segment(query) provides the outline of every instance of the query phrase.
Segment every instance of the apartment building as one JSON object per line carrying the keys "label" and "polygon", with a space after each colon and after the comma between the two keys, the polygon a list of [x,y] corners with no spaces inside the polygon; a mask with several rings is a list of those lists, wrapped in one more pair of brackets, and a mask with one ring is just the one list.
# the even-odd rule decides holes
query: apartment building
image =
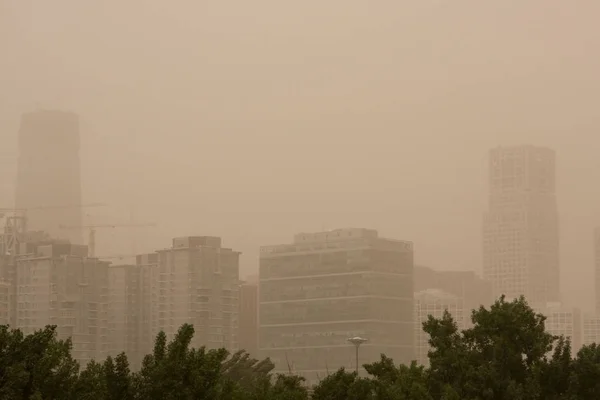
{"label": "apartment building", "polygon": [[16,295],[17,305],[16,326],[22,330],[25,335],[29,334],[48,325],[57,325],[57,334],[60,339],[71,338],[73,345],[72,356],[84,366],[93,359],[100,360],[106,356],[108,349],[108,263],[87,257],[87,246],[67,244],[38,245],[32,253],[16,259]]}
{"label": "apartment building", "polygon": [[376,361],[383,352],[399,363],[407,363],[413,359],[414,327],[413,290],[413,246],[411,242],[380,238],[376,230],[362,229],[340,229],[326,232],[296,234],[292,244],[265,246],[260,249],[259,316],[259,352],[261,357],[270,357],[275,364],[277,372],[287,372],[289,367],[312,383],[341,367],[355,368],[355,349],[346,339],[359,336],[369,340],[360,347],[360,364]]}
{"label": "apartment building", "polygon": [[557,203],[555,185],[555,152],[545,147],[525,146],[500,147],[490,151],[489,166],[489,202],[483,225],[483,277],[491,282],[494,296],[506,295],[510,300],[524,294],[531,305],[539,305],[559,301],[559,233]]}
{"label": "apartment building", "polygon": [[245,280],[240,286],[239,305],[239,332],[238,336],[239,342],[239,348],[244,350],[256,359],[258,356],[258,276],[252,276]]}
{"label": "apartment building", "polygon": [[428,366],[429,362],[428,353],[430,349],[429,340],[429,335],[423,331],[423,323],[427,321],[430,316],[438,319],[443,317],[446,310],[451,314],[459,329],[464,329],[469,315],[464,311],[464,303],[462,298],[453,294],[437,289],[427,289],[414,293],[415,307],[415,354],[417,362],[421,365]]}
{"label": "apartment building", "polygon": [[173,239],[173,244],[171,248],[158,251],[158,274],[157,329],[165,332],[168,338],[172,338],[184,323],[193,324],[195,331],[192,347],[223,348],[236,352],[239,348],[238,338],[239,252],[221,246],[221,238],[206,236],[191,236]]}
{"label": "apartment building", "polygon": [[65,243],[65,241],[53,240],[43,231],[30,231],[22,232],[19,230],[25,226],[25,218],[22,216],[9,215],[5,217],[4,233],[0,234],[0,282],[4,283],[7,287],[8,293],[8,324],[13,327],[17,326],[17,291],[16,274],[17,268],[16,259],[24,257],[28,257],[35,253],[35,249],[41,245],[46,245],[54,243]]}
{"label": "apartment building", "polygon": [[159,330],[158,324],[159,272],[158,268],[159,258],[159,253],[148,253],[136,256],[136,265],[138,269],[138,274],[139,290],[137,298],[139,316],[138,317],[137,356],[140,368],[144,356],[152,352],[155,340]]}
{"label": "apartment building", "polygon": [[136,370],[140,368],[145,355],[152,351],[154,340],[157,333],[157,314],[156,310],[158,275],[158,253],[151,254],[137,255],[135,265],[114,265],[109,267],[109,331],[110,337],[109,354],[113,357],[122,352],[127,354],[132,369]]}

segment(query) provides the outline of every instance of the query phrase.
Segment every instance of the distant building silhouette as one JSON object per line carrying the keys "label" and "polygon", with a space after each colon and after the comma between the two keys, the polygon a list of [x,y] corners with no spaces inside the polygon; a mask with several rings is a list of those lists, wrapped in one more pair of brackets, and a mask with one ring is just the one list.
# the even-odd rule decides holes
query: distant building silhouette
{"label": "distant building silhouette", "polygon": [[529,146],[503,147],[490,150],[489,169],[489,207],[484,217],[483,232],[483,270],[484,278],[492,282],[494,296],[505,294],[509,299],[525,295],[529,303],[541,305],[559,300],[559,230],[557,204],[555,188],[555,152],[549,148]]}
{"label": "distant building silhouette", "polygon": [[413,250],[412,242],[379,238],[377,231],[365,229],[341,229],[326,232],[297,234],[292,244],[261,247],[260,253],[259,314],[259,350],[261,357],[270,357],[275,364],[277,372],[286,373],[290,367],[293,372],[304,376],[312,383],[341,367],[353,370],[356,364],[354,346],[347,342],[348,338],[359,336],[369,340],[360,347],[360,364],[376,361],[383,352],[397,363],[407,363],[414,359]]}
{"label": "distant building silhouette", "polygon": [[493,302],[492,287],[491,283],[481,278],[473,271],[459,271],[455,270],[445,271],[435,270],[431,268],[423,266],[415,266],[414,278],[415,292],[430,290],[437,290],[448,293],[463,299],[466,320],[465,325],[470,325],[470,314],[473,309],[477,309],[481,306],[489,307]]}
{"label": "distant building silhouette", "polygon": [[[82,226],[81,200],[81,184],[79,151],[80,147],[79,128],[79,120],[76,114],[68,112],[42,110],[24,114],[21,119],[19,135],[19,155],[15,206],[19,208],[31,208],[48,207],[48,209],[27,210],[29,229],[43,230],[55,238],[65,237],[75,244],[82,244],[83,238],[81,230],[60,231],[60,224],[75,226]],[[58,206],[64,208],[51,208]]]}

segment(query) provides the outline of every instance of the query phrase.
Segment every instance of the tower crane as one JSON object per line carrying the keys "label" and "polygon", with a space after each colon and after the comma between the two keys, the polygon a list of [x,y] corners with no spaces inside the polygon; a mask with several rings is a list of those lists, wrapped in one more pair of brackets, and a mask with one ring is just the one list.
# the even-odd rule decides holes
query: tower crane
{"label": "tower crane", "polygon": [[90,257],[95,257],[96,237],[96,230],[103,228],[127,228],[150,227],[155,227],[157,223],[126,223],[122,224],[100,224],[90,225],[72,226],[60,225],[60,229],[89,229],[89,242],[88,242]]}
{"label": "tower crane", "polygon": [[3,250],[8,253],[13,257],[16,255],[17,246],[18,246],[21,234],[27,232],[27,212],[35,210],[46,210],[59,209],[78,208],[101,207],[107,206],[103,203],[89,203],[87,204],[57,205],[28,207],[24,208],[12,207],[0,207],[0,218],[6,217],[3,239]]}

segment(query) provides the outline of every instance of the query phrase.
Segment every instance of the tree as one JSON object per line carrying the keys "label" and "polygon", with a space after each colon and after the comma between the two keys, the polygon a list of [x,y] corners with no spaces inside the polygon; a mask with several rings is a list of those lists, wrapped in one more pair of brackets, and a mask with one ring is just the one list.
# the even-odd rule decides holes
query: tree
{"label": "tree", "polygon": [[596,344],[582,347],[577,354],[577,358],[573,361],[571,366],[572,370],[569,391],[569,395],[574,399],[587,400],[600,399],[600,345]]}
{"label": "tree", "polygon": [[48,326],[25,337],[20,330],[12,330],[7,326],[0,326],[0,398],[29,400],[30,399],[69,399],[73,387],[77,379],[79,364],[70,356],[71,344],[70,340],[63,341],[56,338],[56,326]]}
{"label": "tree", "polygon": [[429,388],[434,399],[440,399],[446,396],[457,396],[462,399],[502,400],[533,399],[538,398],[540,394],[538,371],[543,370],[546,362],[545,356],[552,348],[554,337],[545,331],[544,316],[533,311],[522,297],[508,303],[503,296],[491,306],[489,310],[482,306],[479,310],[474,310],[471,318],[473,327],[460,332],[448,312],[439,320],[430,317],[424,324],[424,329],[430,336],[430,342],[432,349],[429,354],[431,366]]}
{"label": "tree", "polygon": [[360,378],[356,372],[348,372],[343,367],[334,373],[327,376],[316,385],[313,389],[312,400],[369,400],[374,399],[373,388],[371,380],[366,378]]}
{"label": "tree", "polygon": [[427,376],[424,366],[418,366],[415,361],[408,366],[402,365],[396,366],[391,358],[389,358],[382,354],[380,361],[370,364],[364,366],[366,370],[373,378],[373,386],[376,399],[387,400],[431,400],[427,385]]}

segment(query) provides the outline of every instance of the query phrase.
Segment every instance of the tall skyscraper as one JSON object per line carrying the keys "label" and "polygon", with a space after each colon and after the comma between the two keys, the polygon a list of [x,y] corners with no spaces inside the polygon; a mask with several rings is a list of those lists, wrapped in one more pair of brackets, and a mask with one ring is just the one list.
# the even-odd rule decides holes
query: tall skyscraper
{"label": "tall skyscraper", "polygon": [[353,370],[356,365],[354,346],[348,343],[346,339],[358,336],[369,340],[360,347],[359,365],[376,361],[383,352],[399,363],[409,363],[414,357],[413,260],[413,246],[412,242],[380,238],[377,231],[366,229],[341,229],[331,231],[296,235],[293,243],[262,247],[260,251],[259,310],[259,357],[271,357],[277,372],[286,373],[289,367],[312,383],[341,367]]}
{"label": "tall skyscraper", "polygon": [[594,262],[595,270],[594,268],[595,276],[595,306],[596,314],[600,315],[600,227],[595,229],[594,236]]}
{"label": "tall skyscraper", "polygon": [[[28,209],[27,214],[30,229],[45,231],[53,237],[69,239],[73,244],[81,244],[83,239],[81,230],[59,230],[60,225],[80,226],[82,222],[82,213],[78,206],[81,202],[81,185],[79,152],[80,144],[78,115],[68,112],[43,110],[23,114],[19,134],[19,152],[16,197],[16,207]],[[44,209],[39,207],[49,207]]]}
{"label": "tall skyscraper", "polygon": [[549,148],[529,146],[503,147],[490,150],[489,169],[489,208],[484,217],[483,232],[483,273],[485,278],[492,282],[494,296],[505,294],[510,299],[524,294],[530,303],[541,305],[559,300],[559,229],[557,203],[555,189],[555,152]]}

